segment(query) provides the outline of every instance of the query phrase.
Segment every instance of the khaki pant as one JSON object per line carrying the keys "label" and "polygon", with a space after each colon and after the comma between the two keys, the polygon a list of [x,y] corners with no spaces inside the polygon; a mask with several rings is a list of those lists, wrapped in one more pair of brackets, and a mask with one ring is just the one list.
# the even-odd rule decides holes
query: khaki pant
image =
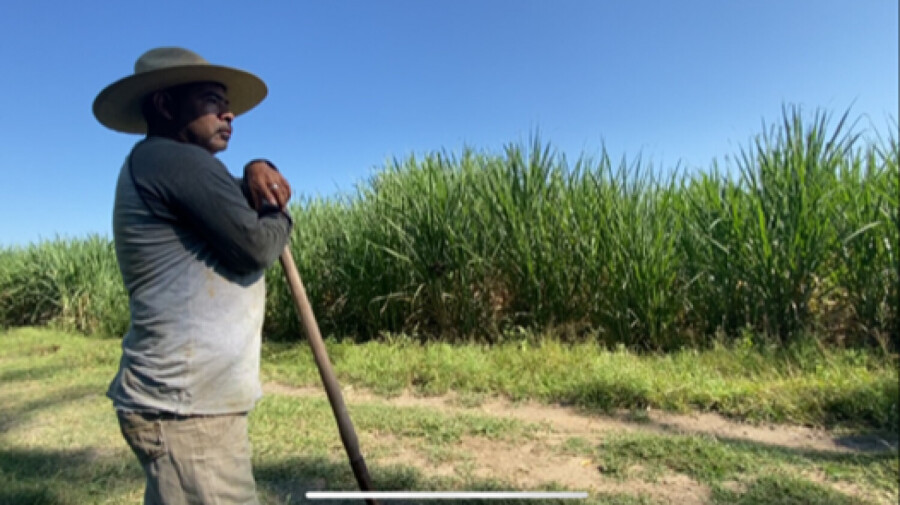
{"label": "khaki pant", "polygon": [[123,436],[136,455],[146,474],[144,505],[258,505],[254,480],[252,474],[246,415],[186,416],[124,412],[119,411],[118,416]]}

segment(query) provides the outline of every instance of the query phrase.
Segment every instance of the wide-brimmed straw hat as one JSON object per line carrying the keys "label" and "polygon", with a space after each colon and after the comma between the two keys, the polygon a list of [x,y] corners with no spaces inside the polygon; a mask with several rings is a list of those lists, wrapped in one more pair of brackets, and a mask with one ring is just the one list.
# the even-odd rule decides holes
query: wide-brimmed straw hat
{"label": "wide-brimmed straw hat", "polygon": [[255,75],[239,69],[211,64],[199,55],[186,49],[174,47],[164,47],[150,50],[139,57],[135,64],[134,74],[119,80],[108,86],[99,93],[93,102],[93,113],[100,123],[113,130],[128,133],[146,133],[147,127],[142,111],[142,100],[150,93],[178,85],[194,82],[216,82],[224,85],[227,91],[231,111],[237,116],[253,108],[265,98],[267,91],[265,83]]}

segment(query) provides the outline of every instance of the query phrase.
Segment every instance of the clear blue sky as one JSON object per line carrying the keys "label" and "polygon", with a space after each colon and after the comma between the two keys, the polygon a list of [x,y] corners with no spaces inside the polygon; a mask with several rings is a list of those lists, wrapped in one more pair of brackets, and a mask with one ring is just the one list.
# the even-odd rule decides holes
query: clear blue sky
{"label": "clear blue sky", "polygon": [[121,162],[138,137],[112,132],[96,123],[90,105],[101,88],[132,72],[134,59],[152,46],[179,45],[195,50],[212,62],[249,69],[266,80],[271,92],[261,106],[236,120],[231,146],[221,157],[235,174],[250,157],[269,157],[281,167],[297,193],[326,196],[350,190],[389,158],[440,150],[459,151],[464,145],[497,152],[507,143],[525,141],[534,130],[570,158],[597,153],[603,144],[614,157],[642,155],[660,167],[708,168],[713,157],[723,160],[780,117],[782,104],[824,109],[838,115],[852,105],[852,114],[886,132],[889,117],[898,117],[898,2],[894,0],[547,0],[182,1],[36,2],[5,2],[0,11],[0,48],[2,109],[0,163],[4,172],[0,189],[0,245],[23,244],[60,235],[109,234],[113,189]]}

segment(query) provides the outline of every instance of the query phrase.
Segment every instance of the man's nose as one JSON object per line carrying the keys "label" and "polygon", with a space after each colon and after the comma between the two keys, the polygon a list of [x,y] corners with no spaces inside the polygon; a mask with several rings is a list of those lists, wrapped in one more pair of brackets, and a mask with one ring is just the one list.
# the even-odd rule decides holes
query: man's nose
{"label": "man's nose", "polygon": [[233,112],[229,110],[227,110],[219,114],[220,119],[224,120],[230,124],[233,120],[235,116]]}

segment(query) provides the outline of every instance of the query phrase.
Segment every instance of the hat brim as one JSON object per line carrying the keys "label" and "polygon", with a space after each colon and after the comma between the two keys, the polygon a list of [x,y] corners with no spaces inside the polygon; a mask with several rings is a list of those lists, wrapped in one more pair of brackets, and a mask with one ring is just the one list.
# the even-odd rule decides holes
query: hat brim
{"label": "hat brim", "polygon": [[147,126],[142,111],[142,100],[150,93],[170,87],[193,82],[217,82],[226,87],[231,110],[236,116],[245,113],[260,103],[267,96],[267,88],[264,82],[253,74],[234,68],[207,64],[170,67],[141,73],[126,77],[108,86],[99,93],[93,102],[93,112],[98,121],[106,127],[120,132],[142,134],[147,132]]}

